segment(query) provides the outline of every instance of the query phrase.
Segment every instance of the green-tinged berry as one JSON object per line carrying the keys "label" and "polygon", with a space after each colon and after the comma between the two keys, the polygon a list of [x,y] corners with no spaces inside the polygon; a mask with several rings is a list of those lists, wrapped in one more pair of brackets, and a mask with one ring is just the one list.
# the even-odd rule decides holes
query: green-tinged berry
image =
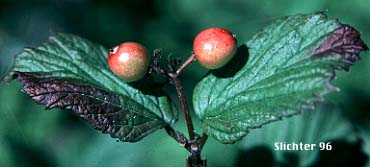
{"label": "green-tinged berry", "polygon": [[235,53],[237,49],[237,41],[234,34],[227,30],[222,28],[210,28],[205,30],[204,30],[197,35],[194,40],[193,47],[193,51],[198,62],[203,66],[208,69],[216,69],[220,68],[225,65],[231,60]]}
{"label": "green-tinged berry", "polygon": [[144,77],[148,70],[150,59],[149,53],[145,47],[138,43],[132,42],[126,42],[110,49],[108,56],[108,63],[112,72],[127,82],[136,81]]}

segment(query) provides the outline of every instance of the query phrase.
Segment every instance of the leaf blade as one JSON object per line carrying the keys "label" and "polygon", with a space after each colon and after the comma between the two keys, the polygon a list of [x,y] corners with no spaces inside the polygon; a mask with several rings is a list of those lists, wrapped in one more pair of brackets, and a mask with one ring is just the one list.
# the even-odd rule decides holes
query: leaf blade
{"label": "leaf blade", "polygon": [[[114,138],[118,138],[123,141],[132,142],[136,142],[151,132],[166,124],[161,118],[136,102],[129,97],[115,94],[92,86],[77,80],[70,80],[54,78],[44,78],[41,73],[17,73],[17,80],[23,83],[24,85],[22,90],[31,96],[34,101],[38,103],[46,106],[46,109],[58,108],[71,110],[92,124],[94,128],[110,135]],[[144,126],[144,128],[140,128],[139,126]]]}
{"label": "leaf blade", "polygon": [[[5,81],[11,80],[18,76],[33,76],[33,78],[24,79],[19,81],[24,81],[37,83],[41,81],[45,82],[49,82],[49,89],[54,88],[51,84],[57,82],[61,85],[62,81],[66,82],[64,86],[67,87],[72,85],[81,89],[81,85],[76,85],[69,83],[72,80],[77,83],[89,84],[91,90],[96,90],[99,92],[110,92],[110,94],[115,94],[120,101],[121,107],[129,109],[130,113],[150,115],[155,116],[156,121],[144,125],[151,125],[154,127],[146,126],[148,130],[142,130],[142,137],[139,134],[134,134],[135,137],[124,139],[121,138],[122,141],[129,141],[133,142],[139,140],[143,137],[157,129],[162,127],[166,124],[171,124],[175,122],[177,118],[173,105],[167,96],[155,96],[142,93],[141,91],[132,87],[123,81],[111,72],[107,63],[107,52],[109,51],[102,46],[91,42],[80,37],[69,34],[57,33],[49,37],[49,41],[36,48],[25,48],[21,53],[16,56],[14,64],[9,75],[5,77]],[[52,104],[40,103],[52,108],[56,107],[61,108],[65,107]],[[134,108],[129,108],[133,106],[141,106]],[[90,108],[88,112],[94,112]],[[118,138],[123,136],[114,136]],[[48,92],[51,93],[59,93],[57,92]],[[115,135],[112,131],[111,135]],[[24,91],[29,94],[29,91]],[[46,97],[47,94],[41,97]],[[85,104],[80,104],[81,107]],[[103,128],[96,128],[100,130]],[[140,131],[133,131],[136,133]],[[128,126],[126,129],[130,129]],[[42,89],[42,87],[37,88]]]}
{"label": "leaf blade", "polygon": [[289,16],[279,20],[267,27],[246,43],[249,49],[249,61],[234,76],[226,78],[216,76],[212,73],[199,82],[194,91],[193,102],[195,112],[202,122],[203,128],[209,135],[224,143],[232,143],[241,139],[248,133],[249,129],[257,128],[270,122],[299,113],[304,109],[313,109],[316,103],[322,101],[325,94],[338,90],[330,82],[335,76],[335,69],[346,69],[359,59],[359,53],[368,49],[360,38],[360,34],[350,26],[341,24],[335,20],[327,19],[324,14],[314,14]]}

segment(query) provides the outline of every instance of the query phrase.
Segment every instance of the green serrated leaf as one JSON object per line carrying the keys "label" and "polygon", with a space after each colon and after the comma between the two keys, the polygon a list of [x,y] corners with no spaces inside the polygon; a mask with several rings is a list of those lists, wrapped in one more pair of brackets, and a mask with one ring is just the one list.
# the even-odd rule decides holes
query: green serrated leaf
{"label": "green serrated leaf", "polygon": [[[265,126],[264,128],[257,131],[253,131],[243,143],[242,142],[244,149],[250,149],[256,146],[263,146],[269,149],[274,156],[275,163],[280,164],[290,164],[289,155],[295,155],[297,162],[296,166],[312,166],[316,159],[317,160],[320,149],[324,148],[332,149],[331,151],[338,149],[333,145],[333,141],[340,140],[351,143],[357,141],[359,137],[349,121],[342,117],[340,110],[336,107],[331,105],[326,105],[315,111],[305,112],[301,115],[290,118],[284,121],[275,122]],[[311,151],[310,147],[309,150],[282,150],[281,144],[293,144],[291,143],[299,144],[316,144]],[[279,146],[280,150],[276,150],[275,144]],[[329,147],[325,146],[329,143]],[[322,147],[320,148],[320,142]]]}
{"label": "green serrated leaf", "polygon": [[[94,127],[122,140],[133,142],[138,140],[157,129],[174,122],[177,116],[169,99],[165,96],[155,96],[144,94],[140,90],[133,88],[111,72],[107,63],[107,54],[108,50],[101,46],[80,37],[68,34],[57,33],[49,38],[49,41],[36,48],[25,48],[23,52],[16,56],[15,63],[5,80],[10,80],[18,76],[20,81],[24,83],[24,91],[31,95],[36,102],[43,104],[50,108],[56,107],[70,109],[76,112],[80,112],[85,115],[79,115],[92,123]],[[106,110],[108,105],[115,105],[119,108],[113,111],[99,112]],[[131,126],[117,125],[117,122],[126,121],[132,122]],[[105,101],[101,92],[105,92],[111,97],[115,97]],[[101,113],[110,114],[110,117],[104,121],[105,117]],[[29,90],[25,89],[27,83]],[[42,98],[48,99],[42,102]],[[102,102],[98,104],[90,104],[98,102]],[[106,129],[102,126],[111,127]],[[114,114],[108,112],[118,112]],[[114,102],[108,101],[114,99]],[[68,99],[65,97],[76,99]],[[119,133],[115,130],[119,129]]]}
{"label": "green serrated leaf", "polygon": [[331,19],[320,13],[290,16],[280,19],[268,26],[246,43],[248,50],[243,56],[248,56],[248,62],[233,76],[224,77],[215,71],[212,72],[198,83],[194,91],[193,101],[195,113],[201,119],[203,128],[207,134],[224,143],[232,143],[241,139],[247,134],[249,129],[261,127],[263,125],[297,113],[307,108],[313,109],[315,102],[322,101],[322,96],[330,92],[339,90],[329,82],[335,77],[334,69],[348,69],[350,65],[359,59],[359,52],[367,49],[366,45],[361,41],[359,33],[350,26],[340,24],[337,20]]}

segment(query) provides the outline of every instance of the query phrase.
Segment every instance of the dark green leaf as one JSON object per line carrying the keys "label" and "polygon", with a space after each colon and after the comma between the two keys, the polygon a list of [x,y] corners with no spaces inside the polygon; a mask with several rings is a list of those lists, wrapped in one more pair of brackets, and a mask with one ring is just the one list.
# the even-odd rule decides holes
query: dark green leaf
{"label": "dark green leaf", "polygon": [[194,91],[193,101],[196,114],[201,119],[203,127],[206,133],[224,143],[232,143],[239,140],[247,134],[249,129],[256,128],[273,121],[298,113],[304,109],[313,109],[316,102],[321,102],[324,94],[339,90],[329,82],[335,77],[334,69],[348,69],[359,57],[359,52],[368,49],[362,41],[358,32],[350,26],[341,24],[337,20],[327,19],[325,15],[318,13],[313,14],[291,16],[280,19],[268,26],[246,43],[249,51],[243,56],[249,56],[246,64],[233,76],[223,77],[215,71],[206,76],[196,87]]}
{"label": "dark green leaf", "polygon": [[10,73],[4,80],[10,80],[17,77],[24,85],[23,90],[27,93],[37,102],[46,105],[47,108],[60,108],[72,110],[91,123],[93,127],[123,141],[135,142],[157,129],[172,123],[177,119],[171,103],[166,96],[155,96],[144,94],[139,90],[132,87],[120,79],[111,72],[107,63],[107,49],[99,45],[90,42],[77,36],[58,33],[50,37],[49,41],[41,46],[36,48],[27,48],[16,57],[15,63]]}

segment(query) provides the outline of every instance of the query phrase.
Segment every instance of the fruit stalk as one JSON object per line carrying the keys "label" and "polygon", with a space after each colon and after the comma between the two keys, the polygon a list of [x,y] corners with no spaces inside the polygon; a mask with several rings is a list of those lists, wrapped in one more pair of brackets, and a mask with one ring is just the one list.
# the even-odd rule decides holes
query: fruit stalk
{"label": "fruit stalk", "polygon": [[195,59],[195,55],[193,52],[192,55],[184,62],[185,63],[181,65],[176,72],[176,75],[179,75],[185,68],[185,67],[197,59]]}

